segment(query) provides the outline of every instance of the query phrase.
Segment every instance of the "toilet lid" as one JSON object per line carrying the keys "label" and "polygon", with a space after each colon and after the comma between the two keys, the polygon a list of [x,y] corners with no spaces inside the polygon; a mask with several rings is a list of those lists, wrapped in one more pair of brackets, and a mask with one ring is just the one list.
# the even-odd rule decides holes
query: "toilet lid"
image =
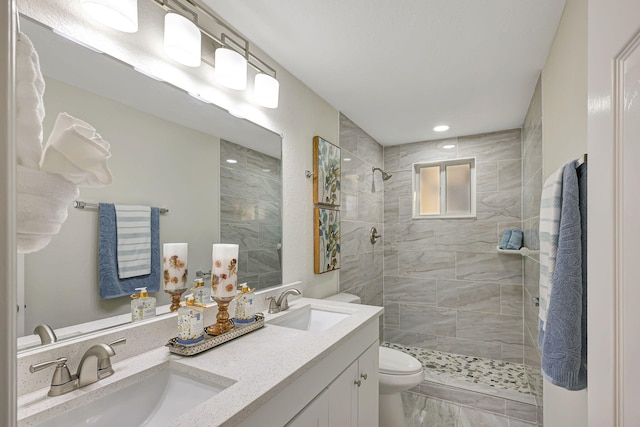
{"label": "toilet lid", "polygon": [[400,351],[384,347],[379,347],[379,372],[383,374],[398,375],[408,375],[417,373],[422,371],[422,366],[418,360],[411,356]]}

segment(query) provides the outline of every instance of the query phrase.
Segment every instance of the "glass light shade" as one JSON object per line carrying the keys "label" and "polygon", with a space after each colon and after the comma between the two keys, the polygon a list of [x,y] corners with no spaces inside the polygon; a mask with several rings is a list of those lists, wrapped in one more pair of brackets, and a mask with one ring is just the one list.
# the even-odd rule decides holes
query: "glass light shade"
{"label": "glass light shade", "polygon": [[263,73],[260,73],[255,76],[254,87],[254,101],[258,104],[267,108],[278,108],[279,92],[279,83],[275,78]]}
{"label": "glass light shade", "polygon": [[170,12],[165,15],[164,28],[164,47],[166,54],[174,60],[184,65],[191,67],[198,67],[201,63],[201,33],[198,27],[192,21],[179,14]]}
{"label": "glass light shade", "polygon": [[215,68],[214,75],[217,82],[222,85],[231,89],[242,90],[246,89],[247,77],[247,61],[242,55],[232,49],[224,48],[218,48],[215,52]]}
{"label": "glass light shade", "polygon": [[116,30],[129,33],[134,33],[138,31],[138,17],[137,0],[82,0],[81,4],[85,12],[89,14],[94,19]]}

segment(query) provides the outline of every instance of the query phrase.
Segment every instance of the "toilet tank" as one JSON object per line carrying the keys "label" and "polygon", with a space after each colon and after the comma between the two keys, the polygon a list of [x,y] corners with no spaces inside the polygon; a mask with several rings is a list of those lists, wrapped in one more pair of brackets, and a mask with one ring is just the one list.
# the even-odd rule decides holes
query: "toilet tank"
{"label": "toilet tank", "polygon": [[326,300],[342,302],[357,304],[361,304],[361,298],[356,295],[354,295],[347,293],[338,293],[325,298],[324,299]]}

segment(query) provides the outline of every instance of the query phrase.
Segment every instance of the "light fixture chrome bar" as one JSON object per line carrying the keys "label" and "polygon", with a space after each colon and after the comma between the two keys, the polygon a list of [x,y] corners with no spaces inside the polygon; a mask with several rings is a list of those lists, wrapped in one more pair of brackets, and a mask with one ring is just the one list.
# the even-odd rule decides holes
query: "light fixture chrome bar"
{"label": "light fixture chrome bar", "polygon": [[[183,11],[191,15],[191,20],[197,24],[198,20],[198,14],[184,5],[177,1],[171,1],[174,3]],[[168,11],[172,11],[177,13],[176,9],[168,6],[169,0],[153,0],[158,4]]]}

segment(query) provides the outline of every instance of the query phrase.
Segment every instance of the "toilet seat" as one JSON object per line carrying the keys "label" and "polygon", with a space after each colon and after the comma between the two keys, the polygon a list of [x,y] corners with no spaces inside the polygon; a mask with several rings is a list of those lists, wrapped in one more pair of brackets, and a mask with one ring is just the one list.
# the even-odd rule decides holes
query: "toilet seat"
{"label": "toilet seat", "polygon": [[418,360],[411,356],[396,350],[385,347],[379,347],[379,374],[396,375],[412,375],[422,372],[422,366]]}

